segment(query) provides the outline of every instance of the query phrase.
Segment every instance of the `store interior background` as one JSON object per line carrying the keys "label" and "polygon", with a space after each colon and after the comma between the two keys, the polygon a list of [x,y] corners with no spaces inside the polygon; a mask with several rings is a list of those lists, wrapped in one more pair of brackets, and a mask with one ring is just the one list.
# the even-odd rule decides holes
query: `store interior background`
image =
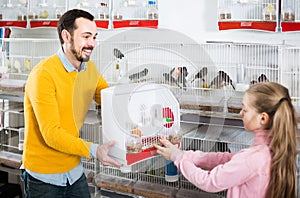
{"label": "store interior background", "polygon": [[[168,40],[176,40],[180,34],[187,35],[179,38],[183,39],[191,39],[198,43],[204,43],[209,41],[214,42],[229,42],[246,43],[279,44],[290,44],[300,46],[300,32],[293,32],[283,33],[279,31],[277,32],[273,32],[254,30],[231,30],[219,31],[218,26],[218,0],[188,0],[184,1],[174,0],[158,0],[159,18],[158,29],[148,28],[135,28],[105,29],[99,28],[99,35],[97,39],[101,41],[109,40],[112,41],[118,41],[122,40],[131,41],[131,39],[137,40],[152,41],[159,43]],[[56,28],[51,27],[35,28],[20,28],[12,27],[11,38],[44,38],[49,39],[54,38],[58,38]],[[128,31],[129,32],[133,29],[136,34],[121,34]]]}
{"label": "store interior background", "polygon": [[[186,1],[162,0],[158,2],[159,18],[158,29],[155,31],[172,30],[181,33],[200,43],[208,41],[221,41],[251,43],[289,44],[297,45],[300,44],[299,32],[291,32],[283,33],[279,31],[274,32],[255,30],[227,30],[219,31],[218,26],[218,0],[188,0]],[[11,37],[20,38],[57,38],[56,28],[47,28],[33,28],[29,29],[19,28],[12,28],[12,32]],[[104,40],[114,35],[127,30],[131,30],[136,28],[128,27],[130,28],[110,29],[103,29],[99,28],[100,33],[98,37],[99,40]],[[153,31],[153,28],[137,28],[143,31]],[[155,40],[159,41],[160,38],[143,38],[146,39]]]}

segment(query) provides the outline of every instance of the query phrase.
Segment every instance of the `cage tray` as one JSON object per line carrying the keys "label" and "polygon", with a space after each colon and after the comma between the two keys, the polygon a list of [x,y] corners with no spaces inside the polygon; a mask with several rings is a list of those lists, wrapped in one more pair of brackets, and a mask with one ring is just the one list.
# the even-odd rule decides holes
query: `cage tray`
{"label": "cage tray", "polygon": [[97,174],[99,175],[96,175],[95,180],[96,185],[101,188],[105,188],[111,190],[113,190],[125,193],[133,193],[133,189],[134,181],[129,179],[113,176],[101,174]]}

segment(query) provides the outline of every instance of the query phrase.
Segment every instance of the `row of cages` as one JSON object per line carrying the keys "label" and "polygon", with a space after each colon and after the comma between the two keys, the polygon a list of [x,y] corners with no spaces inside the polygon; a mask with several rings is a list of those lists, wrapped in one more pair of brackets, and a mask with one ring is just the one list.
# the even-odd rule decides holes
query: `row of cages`
{"label": "row of cages", "polygon": [[[27,21],[32,22],[29,27],[42,26],[56,26],[56,23],[42,24],[37,21],[57,21],[65,11],[76,8],[85,10],[91,13],[97,21],[106,21],[107,23],[97,24],[100,27],[107,28],[108,22],[130,20],[143,20],[141,21],[150,20],[158,20],[158,0],[103,0],[99,1],[93,0],[77,0],[73,1],[67,0],[64,1],[52,0],[0,0],[0,20],[12,22],[7,24],[9,26],[27,27]],[[1,23],[4,25],[7,23]],[[17,22],[19,23],[12,23]]]}
{"label": "row of cages", "polygon": [[[219,16],[219,20],[246,20],[269,21],[276,21],[279,17],[283,21],[300,21],[300,12],[299,8],[300,2],[299,0],[287,0],[283,1],[273,0],[266,0],[262,1],[256,0],[218,0]],[[281,16],[278,16],[279,5],[281,5],[280,10],[281,8]]]}
{"label": "row of cages", "polygon": [[[218,15],[220,30],[227,29],[259,29],[273,31],[277,31],[277,21],[281,26],[281,31],[295,31],[300,30],[299,26],[296,22],[300,22],[300,10],[299,8],[300,4],[300,0],[266,0],[262,1],[254,0],[218,0]],[[263,22],[267,22],[261,26],[257,24],[237,24],[237,21]],[[239,27],[235,27],[231,24],[226,22],[236,23]],[[274,24],[267,24],[272,23]]]}
{"label": "row of cages", "polygon": [[[199,44],[177,43],[120,42],[115,43],[102,41],[98,41],[91,58],[96,64],[100,72],[111,86],[130,83],[142,83],[146,82],[166,85],[170,88],[177,98],[182,109],[209,111],[225,113],[239,113],[244,92],[251,84],[269,81],[281,83],[289,89],[295,107],[300,107],[300,64],[300,46],[247,43],[207,43]],[[23,92],[28,74],[39,61],[57,52],[59,48],[59,42],[54,39],[3,39],[1,43],[0,70],[1,75],[0,86],[0,91],[17,94]]]}
{"label": "row of cages", "polygon": [[110,43],[103,42],[99,44],[100,56],[94,56],[96,61],[100,61],[100,71],[110,84],[142,83],[148,82],[168,85],[178,100],[182,109],[196,110],[236,115],[241,111],[241,101],[245,90],[252,84],[263,82],[271,81],[280,83],[284,85],[290,90],[290,94],[296,107],[300,106],[299,99],[300,95],[299,80],[299,68],[300,48],[286,45],[279,45],[244,43],[211,43],[197,44],[175,43],[138,43],[132,42]]}

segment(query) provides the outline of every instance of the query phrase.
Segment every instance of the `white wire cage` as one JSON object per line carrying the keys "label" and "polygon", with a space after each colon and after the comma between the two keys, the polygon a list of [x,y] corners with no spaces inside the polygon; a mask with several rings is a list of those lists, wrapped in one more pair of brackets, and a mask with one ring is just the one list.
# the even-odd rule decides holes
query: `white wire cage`
{"label": "white wire cage", "polygon": [[282,70],[281,79],[281,83],[286,86],[289,90],[294,103],[296,107],[300,107],[300,100],[299,102],[300,96],[300,85],[299,87],[300,79],[300,63],[299,65],[300,57],[300,49],[299,47],[291,46],[287,46],[282,48],[281,47],[280,60],[282,66],[281,69]]}
{"label": "white wire cage", "polygon": [[218,3],[219,20],[222,21],[275,21],[275,23],[278,18],[278,1],[276,0],[265,0],[261,1],[255,0],[219,0]]}
{"label": "white wire cage", "polygon": [[[85,118],[85,120],[81,129],[80,130],[80,137],[85,140],[91,142],[98,144],[100,144],[101,136],[100,138],[101,132],[101,122],[100,122],[98,114],[96,110],[92,109],[93,110],[89,110]],[[81,159],[87,179],[88,183],[93,184],[95,175],[99,173],[99,161],[95,159],[91,158],[90,159],[83,157]]]}
{"label": "white wire cage", "polygon": [[1,52],[0,59],[0,81],[1,115],[1,150],[7,150],[11,152],[21,154],[23,149],[24,133],[23,129],[24,125],[23,110],[23,100],[26,81],[30,71],[39,61],[57,51],[58,47],[58,41],[50,39],[26,39],[2,38],[0,41]]}
{"label": "white wire cage", "polygon": [[286,1],[281,1],[281,20],[285,22],[290,22],[294,21],[298,22],[300,19],[300,1],[298,0],[284,0]]}
{"label": "white wire cage", "polygon": [[0,130],[1,135],[0,136],[1,140],[0,144],[1,146],[1,150],[20,154],[22,151],[22,147],[20,144],[22,138],[20,135],[21,130],[24,126],[23,111],[23,106],[22,102],[17,102],[5,100],[1,100],[2,107],[0,108],[1,112],[1,132]]}
{"label": "white wire cage", "polygon": [[27,76],[33,67],[39,62],[45,58],[57,52],[60,45],[58,39],[44,39],[38,38],[40,39],[26,38],[5,38],[0,41],[1,43],[1,47],[2,51],[1,56],[1,73],[6,73],[13,74],[17,76],[25,76],[24,78],[18,77],[22,79],[27,79]]}
{"label": "white wire cage", "polygon": [[179,101],[181,109],[185,109],[207,111],[212,111],[224,113],[238,113],[241,108],[241,101],[244,91],[253,83],[269,81],[277,82],[281,83],[281,77],[278,51],[282,46],[278,45],[251,43],[206,43],[202,44],[174,42],[170,43],[152,42],[136,42],[125,41],[121,42],[99,42],[99,51],[94,58],[98,61],[99,69],[103,75],[111,85],[134,83],[150,82],[168,85]]}

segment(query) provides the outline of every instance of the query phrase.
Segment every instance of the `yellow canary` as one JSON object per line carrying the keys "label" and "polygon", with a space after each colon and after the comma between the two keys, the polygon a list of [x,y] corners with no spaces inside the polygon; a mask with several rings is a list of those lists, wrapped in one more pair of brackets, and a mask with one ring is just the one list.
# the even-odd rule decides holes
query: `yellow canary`
{"label": "yellow canary", "polygon": [[48,18],[49,15],[47,10],[43,10],[41,14],[41,18],[45,19]]}
{"label": "yellow canary", "polygon": [[208,88],[209,87],[208,84],[204,83],[202,86],[202,88]]}
{"label": "yellow canary", "polygon": [[31,61],[28,59],[26,59],[24,64],[26,68],[26,69],[30,70],[31,68]]}

